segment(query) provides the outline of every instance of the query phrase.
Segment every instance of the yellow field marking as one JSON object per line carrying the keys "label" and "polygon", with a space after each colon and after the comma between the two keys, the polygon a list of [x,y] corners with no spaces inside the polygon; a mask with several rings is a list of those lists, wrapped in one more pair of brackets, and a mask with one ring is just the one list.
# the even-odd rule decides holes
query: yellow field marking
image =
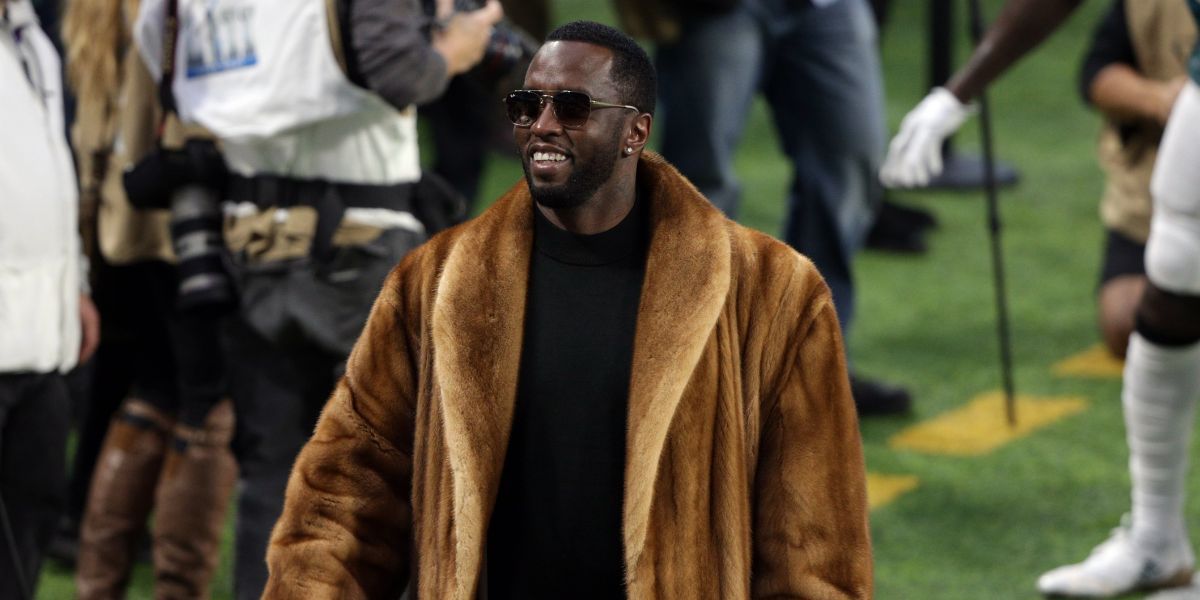
{"label": "yellow field marking", "polygon": [[1038,398],[1018,395],[1017,400],[1018,425],[1014,429],[1009,426],[1005,417],[1003,392],[993,391],[977,396],[964,406],[903,430],[891,438],[889,445],[894,448],[934,454],[972,456],[984,454],[1053,422],[1084,410],[1087,404],[1085,399],[1077,397]]}
{"label": "yellow field marking", "polygon": [[1088,349],[1067,358],[1053,365],[1052,370],[1054,375],[1062,377],[1112,378],[1118,378],[1122,377],[1124,362],[1112,355],[1103,344],[1096,344]]}
{"label": "yellow field marking", "polygon": [[906,475],[901,476],[877,474],[868,472],[867,477],[867,490],[870,510],[884,506],[903,494],[917,488],[919,480],[916,476]]}

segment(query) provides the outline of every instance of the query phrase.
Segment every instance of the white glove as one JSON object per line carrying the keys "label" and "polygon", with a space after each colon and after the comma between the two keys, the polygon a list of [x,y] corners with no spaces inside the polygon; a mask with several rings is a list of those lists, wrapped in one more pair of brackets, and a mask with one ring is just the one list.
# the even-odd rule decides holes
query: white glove
{"label": "white glove", "polygon": [[939,87],[934,89],[912,110],[902,120],[899,132],[891,142],[880,173],[881,181],[888,187],[919,187],[927,184],[931,178],[941,173],[943,167],[941,149],[943,141],[958,129],[972,111],[945,88]]}

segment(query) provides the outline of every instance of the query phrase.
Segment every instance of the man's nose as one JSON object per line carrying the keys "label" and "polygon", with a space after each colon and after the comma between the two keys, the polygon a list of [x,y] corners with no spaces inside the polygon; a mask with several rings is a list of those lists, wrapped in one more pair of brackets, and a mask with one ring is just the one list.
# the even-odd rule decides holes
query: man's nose
{"label": "man's nose", "polygon": [[554,112],[553,101],[549,98],[543,98],[538,115],[531,127],[534,134],[539,135],[560,132],[562,128]]}

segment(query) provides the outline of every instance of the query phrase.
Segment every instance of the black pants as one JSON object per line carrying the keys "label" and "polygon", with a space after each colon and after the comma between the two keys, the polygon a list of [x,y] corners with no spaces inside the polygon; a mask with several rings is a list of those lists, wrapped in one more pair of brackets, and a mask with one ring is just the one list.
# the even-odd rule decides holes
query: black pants
{"label": "black pants", "polygon": [[235,543],[235,596],[240,599],[258,599],[268,581],[265,557],[271,531],[282,511],[284,493],[293,462],[313,431],[318,417],[342,367],[343,358],[312,347],[293,346],[282,348],[264,339],[238,319],[230,324],[232,390],[236,415],[235,454],[238,460],[240,480]]}
{"label": "black pants", "polygon": [[43,374],[0,374],[0,493],[15,542],[15,549],[8,544],[6,532],[0,531],[0,599],[22,599],[16,567],[20,563],[20,577],[31,590],[36,583],[42,560],[65,502],[66,490],[66,444],[70,423],[70,402],[63,377],[56,373]]}
{"label": "black pants", "polygon": [[94,467],[112,415],[126,398],[135,396],[168,415],[178,415],[184,423],[199,428],[208,412],[227,393],[218,316],[203,314],[182,314],[175,310],[178,279],[175,266],[159,261],[147,261],[130,265],[98,264],[97,282],[93,296],[101,316],[102,328],[101,343],[92,362],[90,400],[82,412],[70,486],[69,517],[81,520]]}
{"label": "black pants", "polygon": [[285,488],[294,460],[311,435],[319,415],[341,373],[386,275],[405,253],[423,240],[419,234],[392,228],[367,245],[337,248],[328,260],[254,265],[234,264],[242,304],[238,315],[228,322],[231,391],[236,413],[236,433],[233,445],[240,476],[235,553],[235,596],[240,600],[260,598],[268,577],[265,558],[271,530],[282,512]]}
{"label": "black pants", "polygon": [[433,170],[444,178],[468,201],[468,213],[475,203],[489,145],[500,121],[496,116],[495,98],[501,96],[470,77],[458,76],[450,80],[446,92],[436,100],[420,108],[421,115],[430,123],[434,153]]}

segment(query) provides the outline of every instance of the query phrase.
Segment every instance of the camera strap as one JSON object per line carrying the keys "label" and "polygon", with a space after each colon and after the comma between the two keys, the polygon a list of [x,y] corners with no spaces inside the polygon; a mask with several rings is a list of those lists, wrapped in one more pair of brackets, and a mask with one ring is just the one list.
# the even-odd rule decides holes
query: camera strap
{"label": "camera strap", "polygon": [[162,73],[158,88],[158,99],[162,112],[156,133],[156,145],[161,148],[167,121],[170,114],[176,113],[177,108],[172,88],[174,79],[176,57],[179,31],[178,0],[167,0],[166,5],[166,16],[164,23]]}
{"label": "camera strap", "polygon": [[379,208],[416,215],[416,183],[408,183],[387,185],[336,183],[323,180],[305,180],[262,174],[247,177],[231,173],[228,184],[228,197],[238,202],[250,202],[261,210],[305,206],[313,208],[318,215],[309,253],[316,260],[325,260],[333,253],[333,238],[348,208]]}

